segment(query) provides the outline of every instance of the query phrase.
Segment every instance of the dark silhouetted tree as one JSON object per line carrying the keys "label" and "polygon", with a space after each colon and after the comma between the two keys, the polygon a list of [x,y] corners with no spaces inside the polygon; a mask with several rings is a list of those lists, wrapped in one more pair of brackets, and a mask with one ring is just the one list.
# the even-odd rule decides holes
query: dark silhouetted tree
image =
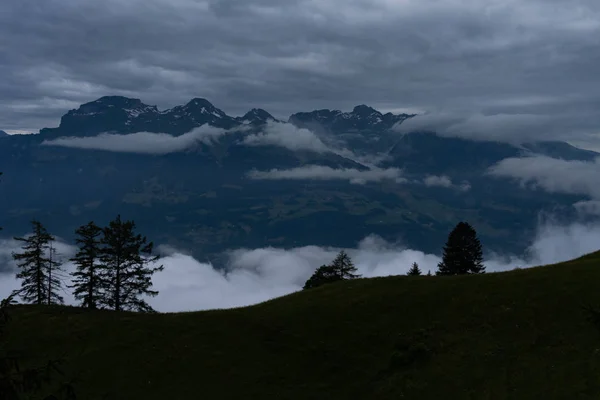
{"label": "dark silhouetted tree", "polygon": [[336,257],[330,265],[333,270],[333,273],[341,280],[360,278],[360,274],[356,274],[357,269],[354,265],[351,259],[343,249]]}
{"label": "dark silhouetted tree", "polygon": [[431,272],[432,271],[428,270],[427,276],[432,276]]}
{"label": "dark silhouetted tree", "polygon": [[459,222],[451,232],[444,247],[442,261],[438,265],[437,275],[456,275],[485,273],[485,268],[483,260],[482,246],[473,227],[465,222]]}
{"label": "dark silhouetted tree", "polygon": [[134,221],[122,221],[118,215],[115,220],[111,221],[108,227],[103,228],[103,236],[100,242],[102,246],[100,256],[100,261],[102,265],[103,295],[100,303],[105,306],[116,311],[126,310],[148,312],[154,311],[146,301],[140,297],[145,296],[156,296],[159,292],[151,290],[152,284],[152,276],[155,272],[163,270],[163,266],[149,267],[159,259],[159,256],[151,256],[153,248],[153,242],[147,242],[147,237],[134,233],[135,225]]}
{"label": "dark silhouetted tree", "polygon": [[308,289],[320,286],[325,284],[343,280],[359,278],[360,274],[355,274],[357,270],[349,256],[342,249],[330,265],[324,265],[318,268],[305,284],[304,289]]}
{"label": "dark silhouetted tree", "polygon": [[315,272],[306,282],[303,289],[308,289],[317,287],[327,283],[331,283],[340,280],[338,275],[335,272],[332,267],[327,265],[322,265],[324,266],[319,267]]}
{"label": "dark silhouetted tree", "polygon": [[61,266],[62,262],[57,258],[57,254],[52,241],[50,241],[48,249],[48,260],[46,269],[48,277],[46,285],[47,295],[47,299],[46,304],[64,304],[64,298],[58,293],[64,289],[62,289],[62,279],[64,276],[64,271]]}
{"label": "dark silhouetted tree", "polygon": [[25,301],[31,303],[42,304],[63,303],[63,298],[57,293],[61,288],[61,282],[57,273],[59,270],[59,263],[52,258],[51,243],[54,239],[38,220],[31,221],[33,229],[33,234],[27,237],[14,237],[15,240],[23,242],[22,252],[12,254],[20,270],[17,275],[17,278],[22,280],[21,285],[20,297]]}
{"label": "dark silhouetted tree", "polygon": [[73,294],[76,299],[80,301],[82,307],[93,309],[97,309],[100,301],[103,296],[102,292],[103,282],[101,278],[102,272],[102,264],[100,264],[100,255],[101,251],[100,240],[102,233],[102,229],[92,221],[78,228],[75,232],[77,236],[76,243],[79,246],[79,250],[71,260],[76,266],[76,270],[71,273],[73,279],[73,283],[70,287],[74,289]]}
{"label": "dark silhouetted tree", "polygon": [[414,262],[408,272],[407,275],[412,276],[417,276],[422,274],[420,269],[417,263],[415,262]]}
{"label": "dark silhouetted tree", "polygon": [[[16,303],[15,298],[27,289],[22,287],[22,289],[13,291],[8,297],[0,301],[0,400],[20,400],[26,398],[30,398],[45,383],[51,378],[53,372],[61,373],[55,362],[49,362],[45,367],[31,368],[33,367],[25,368],[21,365],[20,358],[14,353],[9,351],[7,347],[7,341],[4,337],[10,318],[8,308]],[[65,400],[76,400],[76,395],[71,382],[61,384],[57,393],[42,397],[43,400],[57,400],[61,398]]]}

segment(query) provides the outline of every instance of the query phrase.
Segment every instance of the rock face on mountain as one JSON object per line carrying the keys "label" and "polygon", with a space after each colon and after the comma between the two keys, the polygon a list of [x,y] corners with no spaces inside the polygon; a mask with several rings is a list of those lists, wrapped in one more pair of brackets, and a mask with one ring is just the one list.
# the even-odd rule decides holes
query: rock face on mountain
{"label": "rock face on mountain", "polygon": [[82,105],[77,110],[71,110],[61,118],[61,122],[58,128],[43,129],[39,132],[46,137],[73,136],[92,136],[102,132],[130,133],[143,131],[152,132],[163,132],[175,135],[180,135],[187,132],[196,127],[206,124],[225,129],[230,129],[238,124],[235,118],[228,116],[221,110],[213,106],[208,100],[201,98],[194,98],[185,105],[163,111],[159,111],[156,106],[150,106],[143,103],[138,99],[133,99],[117,96],[107,96]]}
{"label": "rock face on mountain", "polygon": [[[286,125],[261,108],[253,108],[243,116],[231,117],[204,98],[194,98],[186,104],[162,111],[137,99],[108,95],[66,113],[56,128],[43,128],[38,135],[9,135],[0,142],[1,172],[0,219],[4,235],[23,234],[31,218],[39,218],[52,232],[69,241],[75,228],[93,219],[101,225],[118,214],[135,220],[143,232],[158,244],[168,244],[214,262],[224,250],[241,247],[324,245],[350,247],[372,233],[423,251],[439,253],[449,230],[460,220],[468,220],[479,232],[485,247],[500,251],[521,252],[528,244],[540,210],[563,210],[566,215],[573,212],[572,204],[585,197],[534,192],[511,181],[484,176],[486,169],[507,157],[537,154],[572,160],[590,160],[599,155],[558,141],[513,145],[445,137],[429,132],[396,133],[394,127],[415,115],[384,113],[362,104],[350,111],[322,110],[292,114]],[[125,135],[140,132],[168,134],[149,136],[144,139],[175,148],[164,152],[144,152],[141,145],[122,152],[112,135],[102,139],[115,142],[101,149],[80,144],[102,133]],[[377,176],[385,168],[388,179],[352,178],[359,170]],[[57,139],[76,140],[75,147],[46,145]],[[402,180],[394,175],[402,169]]]}
{"label": "rock face on mountain", "polygon": [[343,132],[380,131],[389,130],[395,125],[415,115],[404,114],[396,115],[389,113],[383,114],[376,110],[366,105],[358,105],[350,112],[343,112],[339,110],[329,110],[325,109],[308,112],[302,112],[291,115],[288,122],[292,123],[297,126],[312,129],[324,128],[336,132]]}
{"label": "rock face on mountain", "polygon": [[8,136],[8,133],[4,132],[6,131],[0,130],[0,137],[3,137]]}

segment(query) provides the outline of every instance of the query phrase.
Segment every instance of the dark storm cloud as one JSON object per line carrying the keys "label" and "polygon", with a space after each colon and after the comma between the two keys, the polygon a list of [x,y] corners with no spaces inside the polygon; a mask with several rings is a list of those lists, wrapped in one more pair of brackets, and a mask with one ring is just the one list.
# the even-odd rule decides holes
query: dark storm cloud
{"label": "dark storm cloud", "polygon": [[[284,117],[295,111],[327,107],[347,109],[362,102],[384,110],[407,108],[447,113],[476,114],[522,114],[550,118],[560,114],[562,119],[577,124],[600,106],[600,82],[597,71],[600,60],[600,4],[595,0],[581,0],[573,2],[538,0],[355,0],[351,1],[301,0],[280,1],[270,0],[110,0],[102,2],[87,0],[4,0],[0,18],[0,129],[36,130],[43,126],[55,126],[64,111],[108,93],[132,96],[165,109],[196,96],[206,97],[229,113],[237,114],[257,105]],[[577,140],[593,144],[599,129],[595,119],[576,131]]]}

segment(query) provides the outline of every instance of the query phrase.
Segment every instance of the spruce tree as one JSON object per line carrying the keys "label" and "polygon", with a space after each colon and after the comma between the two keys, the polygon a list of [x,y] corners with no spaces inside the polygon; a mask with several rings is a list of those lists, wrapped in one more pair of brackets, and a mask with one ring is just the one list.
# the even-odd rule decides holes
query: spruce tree
{"label": "spruce tree", "polygon": [[74,257],[70,259],[76,266],[76,270],[71,273],[73,280],[73,284],[69,287],[74,289],[73,294],[76,299],[80,301],[82,307],[93,309],[97,309],[102,296],[103,281],[101,280],[102,266],[99,259],[101,250],[100,243],[100,239],[102,232],[102,228],[98,226],[92,221],[78,228],[75,232],[77,236],[76,243],[80,248]]}
{"label": "spruce tree", "polygon": [[[152,284],[151,277],[155,272],[163,270],[163,265],[153,268],[148,265],[158,260],[159,256],[151,256],[153,248],[153,242],[147,242],[147,237],[134,233],[135,225],[134,221],[122,221],[119,214],[116,219],[110,222],[108,227],[103,228],[103,236],[100,242],[102,246],[100,254],[100,260],[103,271],[102,275],[104,294],[100,303],[115,311],[128,310],[146,312],[154,311],[141,296],[156,296],[159,292],[151,290]],[[148,255],[143,257],[142,253]]]}
{"label": "spruce tree", "polygon": [[16,277],[22,280],[21,285],[20,297],[27,302],[41,304],[62,303],[64,299],[57,293],[61,287],[61,283],[58,276],[52,273],[58,269],[59,263],[51,258],[50,247],[51,242],[54,241],[54,237],[50,235],[40,222],[36,220],[32,220],[33,234],[28,237],[14,237],[15,240],[23,242],[22,253],[13,253],[12,255],[20,270]]}
{"label": "spruce tree", "polygon": [[360,274],[356,274],[357,269],[350,258],[343,249],[329,265],[323,265],[316,270],[315,272],[306,282],[303,289],[308,289],[320,286],[327,283],[330,283],[342,280],[359,278]]}
{"label": "spruce tree", "polygon": [[343,249],[336,257],[330,265],[333,270],[333,273],[337,276],[339,280],[352,279],[359,278],[360,274],[356,274],[357,269],[350,258]]}
{"label": "spruce tree", "polygon": [[331,266],[325,265],[321,265],[306,282],[303,288],[304,290],[317,287],[327,283],[331,283],[340,280],[339,276],[336,273]]}
{"label": "spruce tree", "polygon": [[62,263],[57,258],[56,250],[53,245],[52,241],[50,241],[48,249],[48,261],[46,265],[47,276],[48,276],[46,285],[47,297],[46,304],[64,304],[64,299],[59,293],[62,289],[62,280],[64,271],[61,266]]}
{"label": "spruce tree", "polygon": [[422,274],[420,269],[417,263],[415,262],[414,262],[408,272],[407,275],[412,276],[417,276]]}
{"label": "spruce tree", "polygon": [[444,247],[442,261],[438,265],[438,270],[435,275],[455,275],[485,273],[485,268],[483,261],[482,246],[477,236],[475,229],[469,224],[465,222],[459,222],[451,232]]}

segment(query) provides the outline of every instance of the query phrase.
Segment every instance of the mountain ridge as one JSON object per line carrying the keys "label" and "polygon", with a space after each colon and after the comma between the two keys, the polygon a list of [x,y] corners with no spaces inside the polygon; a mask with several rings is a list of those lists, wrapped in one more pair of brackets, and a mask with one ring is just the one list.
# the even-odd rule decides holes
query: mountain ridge
{"label": "mountain ridge", "polygon": [[[484,173],[491,166],[505,158],[538,155],[586,161],[599,155],[561,142],[542,142],[531,145],[515,146],[505,143],[446,137],[429,132],[396,133],[392,126],[414,115],[383,113],[362,104],[347,112],[325,109],[290,115],[290,124],[265,125],[273,116],[258,107],[234,118],[213,106],[207,99],[195,98],[185,104],[162,111],[137,99],[116,96],[97,99],[65,113],[58,128],[45,128],[32,135],[11,135],[1,141],[0,150],[2,189],[11,196],[0,196],[0,215],[5,235],[21,234],[33,217],[47,223],[49,230],[62,237],[71,237],[74,229],[91,218],[101,224],[119,214],[134,220],[152,240],[187,250],[197,257],[214,256],[230,248],[276,246],[285,248],[312,245],[352,247],[371,234],[427,252],[438,252],[449,230],[460,220],[467,220],[475,226],[485,245],[496,252],[524,252],[537,227],[537,212],[561,210],[566,217],[578,218],[573,203],[590,199],[582,194],[546,193],[542,195],[510,179],[490,177]],[[59,137],[91,137],[106,132],[122,135],[138,132],[165,133],[173,137],[137,135],[128,143],[126,152],[119,148],[120,138],[108,137],[86,142],[103,144],[100,148],[79,145],[83,141],[69,141],[74,146],[46,145]],[[204,124],[230,131],[217,132],[206,141],[196,129]],[[144,146],[160,147],[163,142],[172,150],[145,153]]]}
{"label": "mountain ridge", "polygon": [[[121,96],[103,96],[93,101],[82,104],[79,108],[70,110],[62,116],[58,128],[41,128],[39,133],[45,137],[52,138],[60,136],[91,136],[102,132],[133,133],[138,131],[163,132],[180,135],[194,128],[205,124],[224,129],[229,129],[242,124],[261,126],[269,121],[281,122],[264,109],[256,108],[251,109],[242,116],[230,116],[222,110],[216,107],[206,98],[193,98],[188,103],[163,110],[159,110],[157,106],[143,103],[140,99]],[[351,112],[343,112],[339,110],[317,110],[292,114],[287,121],[300,128],[310,127],[313,123],[322,123],[338,130],[342,125],[347,125],[349,129],[363,129],[369,125],[376,129],[390,129],[396,124],[415,114],[384,114],[364,104],[355,106]],[[327,115],[323,118],[324,111]],[[333,121],[327,120],[333,117]]]}

